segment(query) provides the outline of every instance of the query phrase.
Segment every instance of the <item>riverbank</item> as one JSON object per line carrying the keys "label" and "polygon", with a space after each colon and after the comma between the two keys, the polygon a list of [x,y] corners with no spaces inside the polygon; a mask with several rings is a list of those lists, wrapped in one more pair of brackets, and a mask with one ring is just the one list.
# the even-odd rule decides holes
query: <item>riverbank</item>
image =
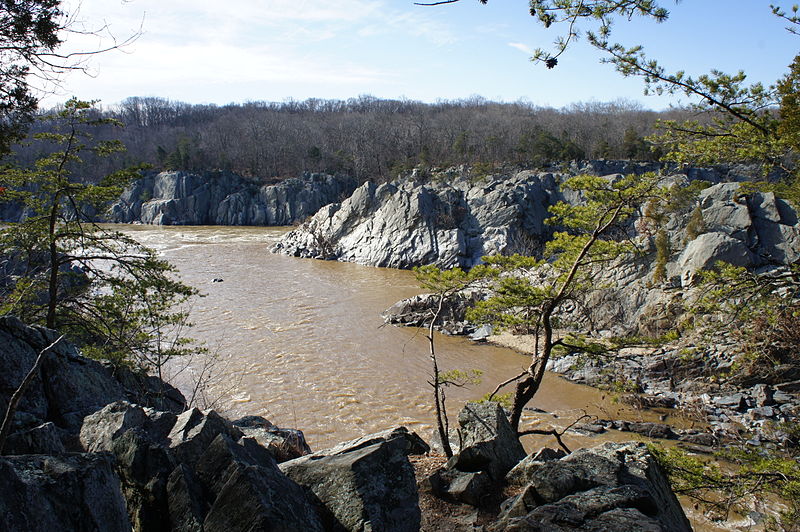
{"label": "riverbank", "polygon": [[[48,530],[158,531],[321,530],[374,530],[415,531],[437,518],[436,509],[419,502],[420,491],[456,504],[470,515],[481,515],[487,530],[501,531],[541,525],[553,530],[569,525],[572,529],[687,530],[691,527],[657,463],[642,443],[611,443],[567,455],[546,449],[527,457],[498,405],[469,403],[458,417],[462,443],[455,457],[442,466],[436,458],[427,461],[429,469],[414,467],[408,457],[427,454],[430,448],[420,437],[401,426],[313,453],[299,430],[280,428],[261,416],[247,416],[232,421],[211,410],[192,409],[175,389],[157,379],[140,377],[83,357],[54,331],[25,325],[14,318],[0,318],[0,353],[5,371],[0,377],[0,406],[4,409],[38,356],[43,359],[16,408],[10,409],[13,423],[0,460],[0,528],[12,532]],[[565,505],[572,509],[568,516],[563,515]]]}

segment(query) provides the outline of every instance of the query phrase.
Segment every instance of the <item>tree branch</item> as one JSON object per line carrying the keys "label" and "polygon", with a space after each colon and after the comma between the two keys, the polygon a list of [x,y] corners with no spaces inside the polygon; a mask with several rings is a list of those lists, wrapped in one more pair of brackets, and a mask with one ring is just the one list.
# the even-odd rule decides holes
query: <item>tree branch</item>
{"label": "tree branch", "polygon": [[10,432],[14,416],[18,405],[31,382],[36,375],[46,353],[57,345],[65,336],[61,335],[52,343],[40,351],[32,367],[13,394],[10,399],[2,425],[0,428],[0,455],[2,455],[6,439]]}

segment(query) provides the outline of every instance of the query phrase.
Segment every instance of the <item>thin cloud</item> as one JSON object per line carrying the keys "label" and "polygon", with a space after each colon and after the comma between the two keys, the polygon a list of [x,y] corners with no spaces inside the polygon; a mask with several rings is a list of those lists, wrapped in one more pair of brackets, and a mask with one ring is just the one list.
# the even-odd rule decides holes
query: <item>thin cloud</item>
{"label": "thin cloud", "polygon": [[507,45],[520,51],[528,55],[533,55],[533,50],[527,45],[523,43],[515,42],[508,42]]}

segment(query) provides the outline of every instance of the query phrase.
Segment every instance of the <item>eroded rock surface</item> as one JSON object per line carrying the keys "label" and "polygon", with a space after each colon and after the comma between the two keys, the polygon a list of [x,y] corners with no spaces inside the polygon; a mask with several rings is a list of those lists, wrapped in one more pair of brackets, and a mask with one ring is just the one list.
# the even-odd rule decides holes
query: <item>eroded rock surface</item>
{"label": "eroded rock surface", "polygon": [[378,185],[367,181],[342,202],[325,207],[303,225],[284,236],[272,250],[299,257],[326,258],[384,267],[409,268],[416,265],[435,264],[442,267],[471,266],[479,262],[481,257],[488,254],[522,252],[533,253],[541,247],[543,235],[548,231],[544,226],[548,206],[561,199],[554,175],[524,171],[510,178],[474,183],[454,175],[437,182],[422,183],[412,179]]}
{"label": "eroded rock surface", "polygon": [[309,455],[280,464],[281,470],[291,479],[307,489],[319,502],[323,510],[323,521],[327,530],[379,530],[414,531],[419,529],[421,517],[418,503],[416,481],[413,468],[408,460],[408,455],[427,452],[428,446],[415,434],[402,427],[342,444],[329,450]]}
{"label": "eroded rock surface", "polygon": [[629,530],[634,531],[690,531],[691,527],[663,472],[644,444],[636,442],[622,443],[608,443],[597,447],[578,450],[563,458],[543,461],[525,460],[507,475],[511,483],[522,488],[521,493],[505,502],[500,519],[490,530],[495,531]]}
{"label": "eroded rock surface", "polygon": [[357,181],[349,177],[320,174],[306,174],[298,178],[291,178],[274,185],[263,185],[230,173],[212,173],[198,174],[183,172],[163,172],[154,176],[145,177],[134,182],[110,208],[108,221],[126,223],[136,222],[161,225],[290,225],[315,213],[323,206],[340,200],[354,190]]}

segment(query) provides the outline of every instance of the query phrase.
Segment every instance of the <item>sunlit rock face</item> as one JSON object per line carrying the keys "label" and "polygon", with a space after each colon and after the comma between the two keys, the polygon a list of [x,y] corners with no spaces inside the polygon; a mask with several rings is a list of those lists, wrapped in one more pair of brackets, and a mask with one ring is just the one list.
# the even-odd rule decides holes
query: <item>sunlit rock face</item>
{"label": "sunlit rock face", "polygon": [[323,206],[342,199],[355,190],[356,184],[353,178],[323,174],[305,174],[298,178],[291,178],[274,185],[263,185],[230,173],[211,173],[197,174],[185,172],[164,172],[140,179],[131,184],[109,210],[109,221],[121,223],[137,222],[160,225],[289,225],[302,220],[318,211]]}

